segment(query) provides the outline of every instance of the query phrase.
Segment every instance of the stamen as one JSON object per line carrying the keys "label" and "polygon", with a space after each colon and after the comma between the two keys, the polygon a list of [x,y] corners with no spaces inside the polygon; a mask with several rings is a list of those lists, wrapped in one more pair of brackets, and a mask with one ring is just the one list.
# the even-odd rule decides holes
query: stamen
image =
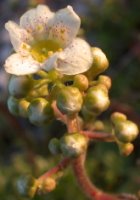
{"label": "stamen", "polygon": [[53,55],[53,51],[48,51],[48,56],[52,56]]}
{"label": "stamen", "polygon": [[59,51],[57,52],[61,52],[62,50],[62,48],[60,48],[60,44],[57,42],[53,40],[39,40],[34,43],[32,45],[30,52],[33,58],[39,62],[44,62],[47,58],[51,56],[56,52]]}

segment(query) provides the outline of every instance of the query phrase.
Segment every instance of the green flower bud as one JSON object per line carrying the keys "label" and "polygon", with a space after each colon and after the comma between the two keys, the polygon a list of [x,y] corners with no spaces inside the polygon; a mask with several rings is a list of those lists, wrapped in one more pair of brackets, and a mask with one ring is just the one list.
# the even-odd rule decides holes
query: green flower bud
{"label": "green flower bud", "polygon": [[60,143],[58,139],[56,138],[55,138],[51,139],[51,141],[49,143],[48,147],[50,151],[53,155],[59,154],[60,152]]}
{"label": "green flower bud", "polygon": [[57,106],[62,113],[65,114],[71,115],[72,114],[78,113],[81,109],[83,101],[83,100],[82,96],[80,92],[77,88],[69,86],[62,88],[57,96],[57,102],[56,100]]}
{"label": "green flower bud", "polygon": [[103,122],[99,120],[98,120],[96,121],[95,121],[93,125],[94,129],[94,130],[99,131],[103,131],[105,128],[105,126]]}
{"label": "green flower bud", "polygon": [[134,149],[134,145],[131,143],[124,143],[120,142],[118,143],[119,147],[120,153],[125,156],[129,156],[133,151]]}
{"label": "green flower bud", "polygon": [[41,79],[43,80],[35,80],[34,82],[34,86],[30,92],[28,94],[29,97],[33,98],[42,97],[46,97],[48,94],[48,84],[45,79]]}
{"label": "green flower bud", "polygon": [[19,111],[19,115],[23,117],[27,117],[28,115],[28,109],[30,102],[25,99],[21,99],[20,101],[19,99],[19,106],[18,104]]}
{"label": "green flower bud", "polygon": [[134,123],[128,120],[124,121],[120,121],[120,122],[115,124],[115,135],[118,140],[125,143],[128,142],[126,143],[133,141],[137,136],[139,131],[137,125]]}
{"label": "green flower bud", "polygon": [[111,116],[111,121],[115,124],[120,122],[121,121],[126,121],[127,119],[126,115],[123,114],[118,112],[114,112]]}
{"label": "green flower bud", "polygon": [[49,79],[53,82],[58,81],[58,78],[59,80],[62,76],[58,71],[53,69],[54,70],[49,71],[48,74]]}
{"label": "green flower bud", "polygon": [[95,77],[99,74],[103,72],[108,68],[109,64],[108,60],[106,56],[100,48],[94,47],[92,49],[93,59],[94,57],[92,67],[90,69],[87,74],[88,74],[88,76],[92,78],[93,77]]}
{"label": "green flower bud", "polygon": [[32,123],[36,125],[44,125],[52,120],[53,116],[53,111],[49,102],[43,98],[37,98],[32,101],[31,102],[28,108],[28,115],[29,119],[31,122]]}
{"label": "green flower bud", "polygon": [[14,115],[16,116],[19,115],[19,114],[18,101],[19,103],[18,99],[14,98],[16,97],[10,96],[8,99],[7,103],[9,112]]}
{"label": "green flower bud", "polygon": [[84,91],[88,89],[88,87],[89,83],[87,77],[85,75],[79,74],[74,77],[74,81],[73,86],[77,87],[80,91]]}
{"label": "green flower bud", "polygon": [[39,194],[44,194],[48,193],[52,191],[56,188],[56,182],[54,178],[48,177],[46,179],[40,180],[38,182],[38,186],[39,184],[37,192]]}
{"label": "green flower bud", "polygon": [[64,136],[60,139],[60,147],[62,152],[64,156],[69,157],[76,157],[83,153],[84,153],[85,149],[86,151],[87,145],[87,140],[85,136],[78,133],[70,133],[72,134],[68,134]]}
{"label": "green flower bud", "polygon": [[108,90],[111,88],[111,81],[110,77],[102,75],[100,75],[98,79],[98,81],[101,85],[102,84],[106,86]]}
{"label": "green flower bud", "polygon": [[37,185],[37,180],[34,178],[30,176],[24,176],[26,177],[21,177],[17,182],[17,189],[19,194],[25,197],[28,197],[33,198],[37,190],[38,184]]}
{"label": "green flower bud", "polygon": [[64,85],[60,82],[54,84],[52,83],[49,84],[49,89],[50,95],[52,99],[56,99],[58,94],[60,94],[58,93],[62,91],[60,90],[64,88]]}
{"label": "green flower bud", "polygon": [[95,113],[93,114],[97,115],[106,110],[108,107],[110,103],[110,102],[107,91],[106,92],[105,88],[99,85],[100,86],[96,86],[89,89],[86,96],[85,95],[84,104],[85,109],[92,113]]}
{"label": "green flower bud", "polygon": [[13,75],[10,80],[9,83],[9,87],[8,85],[9,92],[12,96],[19,97],[25,97],[30,90],[32,86],[33,82],[31,80],[28,76],[17,76]]}
{"label": "green flower bud", "polygon": [[82,116],[86,122],[88,122],[92,120],[92,121],[95,120],[96,116],[97,118],[97,113],[93,113],[92,111],[86,110],[88,109],[84,106],[83,106],[81,111],[82,115]]}

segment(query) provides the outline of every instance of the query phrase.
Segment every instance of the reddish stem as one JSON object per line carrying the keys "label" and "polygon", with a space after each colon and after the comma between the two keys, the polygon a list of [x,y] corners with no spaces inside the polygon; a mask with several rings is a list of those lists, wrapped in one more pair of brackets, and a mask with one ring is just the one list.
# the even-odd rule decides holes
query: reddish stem
{"label": "reddish stem", "polygon": [[52,104],[52,109],[53,107],[54,114],[56,118],[57,119],[63,122],[64,123],[66,123],[67,119],[65,115],[61,113],[59,109],[57,107],[56,102],[55,100]]}
{"label": "reddish stem", "polygon": [[85,131],[81,131],[81,135],[82,134],[86,136],[90,139],[98,140],[102,141],[111,142],[115,141],[115,140],[114,136],[108,133],[100,132]]}
{"label": "reddish stem", "polygon": [[64,158],[59,164],[48,171],[38,178],[38,180],[45,179],[48,177],[52,176],[60,171],[62,171],[64,169],[70,164],[71,160],[72,159],[66,158]]}
{"label": "reddish stem", "polygon": [[[84,165],[86,152],[85,153],[81,155],[72,162],[72,164],[73,170],[78,182],[80,187],[87,197],[88,197],[92,200],[119,200],[118,198],[112,195],[108,194],[107,194],[103,192],[95,186],[94,185],[90,180],[87,175],[85,169]],[[72,117],[68,117],[67,124],[67,128],[69,133],[80,130],[77,122],[77,118],[73,116],[73,119]],[[83,132],[86,134],[87,133],[90,135],[91,135],[91,132]]]}
{"label": "reddish stem", "polygon": [[93,184],[88,177],[86,173],[84,165],[85,155],[82,155],[80,156],[74,160],[72,164],[73,170],[77,179],[78,182],[82,190],[85,194],[86,196],[92,200],[119,200],[118,198],[112,195],[108,194],[105,193],[100,190],[95,186]]}
{"label": "reddish stem", "polygon": [[69,133],[71,133],[76,132],[80,130],[80,128],[78,124],[77,116],[75,115],[73,116],[67,116],[67,128]]}

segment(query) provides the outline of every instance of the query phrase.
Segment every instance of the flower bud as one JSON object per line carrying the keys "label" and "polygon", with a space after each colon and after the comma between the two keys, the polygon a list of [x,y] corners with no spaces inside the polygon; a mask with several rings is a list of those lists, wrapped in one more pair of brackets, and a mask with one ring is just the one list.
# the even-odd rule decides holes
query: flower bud
{"label": "flower bud", "polygon": [[25,197],[28,197],[33,198],[37,190],[38,184],[37,185],[37,180],[34,178],[30,176],[24,176],[26,177],[21,177],[17,182],[17,189],[19,194]]}
{"label": "flower bud", "polygon": [[64,136],[60,139],[60,147],[62,152],[64,156],[69,157],[76,157],[83,153],[84,153],[85,149],[86,151],[87,145],[87,138],[85,136],[78,133],[69,133],[69,136],[68,134]]}
{"label": "flower bud", "polygon": [[29,119],[31,122],[32,123],[36,125],[44,125],[52,120],[53,116],[53,111],[49,102],[43,98],[37,98],[33,100],[30,104],[28,108],[28,115]]}
{"label": "flower bud", "polygon": [[98,81],[101,85],[102,84],[106,86],[108,90],[111,88],[111,81],[110,77],[102,75],[100,75],[98,79]]}
{"label": "flower bud", "polygon": [[10,96],[8,99],[7,103],[9,112],[14,115],[17,116],[19,113],[18,103],[18,99],[14,98],[16,97]]}
{"label": "flower bud", "polygon": [[39,180],[38,183],[38,191],[37,189],[38,194],[44,194],[48,193],[52,191],[56,188],[56,183],[55,179],[54,179],[50,177],[45,178],[47,179]]}
{"label": "flower bud", "polygon": [[19,115],[23,117],[27,117],[28,115],[28,109],[30,102],[25,99],[21,99],[20,101],[19,99],[19,106],[18,104],[19,111]]}
{"label": "flower bud", "polygon": [[128,120],[124,121],[120,121],[120,122],[115,124],[115,135],[118,140],[125,143],[127,142],[128,143],[133,141],[137,136],[139,131],[137,125],[134,123]]}
{"label": "flower bud", "polygon": [[92,66],[88,72],[88,74],[91,78],[91,76],[94,77],[95,77],[99,74],[103,72],[108,68],[109,64],[108,60],[106,56],[100,48],[94,47],[92,49],[93,58],[93,62]]}
{"label": "flower bud", "polygon": [[80,90],[80,91],[84,91],[88,89],[88,87],[89,83],[87,77],[85,75],[79,74],[75,76],[74,79],[74,84],[72,84]]}
{"label": "flower bud", "polygon": [[28,94],[29,97],[33,98],[44,97],[48,95],[48,84],[45,79],[40,79],[42,80],[35,80],[34,84],[34,88],[32,88]]}
{"label": "flower bud", "polygon": [[50,95],[52,99],[56,99],[58,94],[62,91],[60,90],[64,88],[64,85],[60,82],[57,83],[53,84],[54,83],[50,83],[49,86],[48,84],[49,88]]}
{"label": "flower bud", "polygon": [[85,109],[86,109],[90,112],[98,115],[99,114],[107,109],[110,103],[110,101],[107,93],[105,89],[99,85],[100,86],[96,86],[89,89],[86,96],[85,95],[84,104]]}
{"label": "flower bud", "polygon": [[49,79],[53,82],[58,81],[58,79],[62,77],[62,76],[57,70],[54,69],[50,71],[49,70],[48,75]]}
{"label": "flower bud", "polygon": [[93,125],[94,129],[94,130],[99,131],[103,131],[105,128],[105,126],[103,122],[99,120],[98,120],[96,121],[95,121]]}
{"label": "flower bud", "polygon": [[50,151],[53,155],[59,154],[60,152],[60,143],[58,139],[56,138],[55,138],[51,139],[51,141],[49,143],[48,147]]}
{"label": "flower bud", "polygon": [[125,156],[129,156],[133,151],[134,149],[134,145],[131,143],[124,143],[120,142],[118,143],[119,147],[120,153]]}
{"label": "flower bud", "polygon": [[32,86],[32,82],[30,78],[27,76],[17,76],[13,75],[10,80],[9,83],[9,87],[8,85],[9,92],[12,96],[19,97],[25,97],[30,90]]}
{"label": "flower bud", "polygon": [[126,121],[127,119],[126,115],[123,114],[118,112],[113,112],[115,113],[112,113],[111,117],[111,121],[115,124],[120,122],[121,121]]}
{"label": "flower bud", "polygon": [[59,93],[57,97],[57,102],[56,100],[57,106],[62,113],[65,114],[71,115],[72,114],[78,113],[81,109],[83,101],[83,100],[82,96],[80,92],[77,88],[69,86],[62,88]]}

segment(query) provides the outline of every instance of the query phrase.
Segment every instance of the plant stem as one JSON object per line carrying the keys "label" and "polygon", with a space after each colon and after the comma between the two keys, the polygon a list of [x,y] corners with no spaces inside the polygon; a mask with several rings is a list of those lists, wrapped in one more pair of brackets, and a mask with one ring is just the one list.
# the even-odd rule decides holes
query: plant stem
{"label": "plant stem", "polygon": [[[91,199],[92,200],[119,200],[118,198],[112,195],[107,194],[103,192],[95,186],[94,185],[90,180],[87,175],[86,171],[85,170],[84,164],[85,160],[86,152],[85,153],[81,155],[72,161],[72,166],[73,170],[78,182],[80,187],[87,197]],[[71,117],[73,116],[69,117],[68,116],[67,124],[67,128],[69,133],[77,131],[79,131],[79,128],[76,117],[75,116]]]}
{"label": "plant stem", "polygon": [[48,171],[39,177],[38,180],[45,179],[48,177],[52,176],[59,172],[60,171],[62,171],[64,169],[70,164],[71,160],[72,159],[66,158],[64,158],[59,164]]}
{"label": "plant stem", "polygon": [[98,140],[103,141],[110,142],[114,142],[115,140],[114,136],[109,133],[99,132],[85,131],[81,131],[81,135],[82,134],[86,136],[90,139]]}
{"label": "plant stem", "polygon": [[108,194],[107,194],[103,192],[95,186],[93,184],[88,177],[87,174],[85,170],[84,164],[85,158],[85,154],[82,154],[82,155],[75,159],[72,163],[73,170],[79,184],[82,190],[89,199],[94,200],[118,200],[118,198],[112,195]]}
{"label": "plant stem", "polygon": [[64,123],[66,123],[67,119],[65,115],[61,113],[59,109],[58,109],[56,105],[56,101],[53,101],[52,106],[54,113],[54,114],[56,118],[57,119],[63,122]]}

